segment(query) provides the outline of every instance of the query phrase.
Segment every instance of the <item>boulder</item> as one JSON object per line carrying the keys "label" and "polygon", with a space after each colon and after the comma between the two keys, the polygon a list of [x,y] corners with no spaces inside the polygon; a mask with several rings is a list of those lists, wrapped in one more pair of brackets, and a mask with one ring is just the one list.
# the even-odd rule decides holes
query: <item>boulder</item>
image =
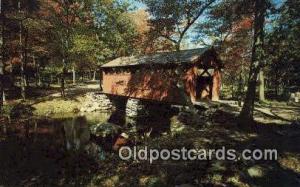
{"label": "boulder", "polygon": [[107,178],[102,182],[101,181],[101,185],[99,186],[108,187],[115,187],[119,186],[120,178],[118,175],[114,175],[116,176],[112,176]]}
{"label": "boulder", "polygon": [[105,160],[105,153],[103,149],[98,145],[92,142],[91,142],[86,145],[85,144],[84,150],[87,155],[97,160]]}
{"label": "boulder", "polygon": [[140,178],[139,181],[139,186],[150,187],[161,187],[166,186],[162,180],[163,179],[158,178],[160,177],[154,176],[144,176]]}
{"label": "boulder", "polygon": [[90,127],[91,133],[97,137],[105,138],[110,137],[115,137],[120,133],[121,129],[121,127],[112,123],[106,122],[98,124],[97,124]]}
{"label": "boulder", "polygon": [[189,127],[179,120],[178,121],[178,117],[176,116],[175,116],[171,118],[170,131],[172,136],[173,135],[179,134],[185,132],[189,129]]}
{"label": "boulder", "polygon": [[264,171],[264,167],[263,169],[262,167],[258,165],[255,165],[253,166],[249,168],[248,168],[247,172],[250,177],[255,178],[259,177],[263,177],[265,173]]}

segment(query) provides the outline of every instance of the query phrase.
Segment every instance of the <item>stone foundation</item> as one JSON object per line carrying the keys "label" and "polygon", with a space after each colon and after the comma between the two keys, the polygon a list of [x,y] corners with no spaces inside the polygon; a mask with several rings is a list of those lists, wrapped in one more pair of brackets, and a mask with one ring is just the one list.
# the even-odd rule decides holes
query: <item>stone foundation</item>
{"label": "stone foundation", "polygon": [[292,102],[299,103],[300,101],[299,102],[300,98],[300,92],[294,92],[296,93],[291,93],[290,96],[290,102]]}
{"label": "stone foundation", "polygon": [[146,116],[155,117],[161,117],[167,115],[170,111],[170,105],[165,103],[156,102],[131,98],[121,97],[120,96],[108,95],[101,93],[87,93],[86,96],[85,102],[79,111],[84,112],[93,112],[97,111],[104,112],[112,112],[125,113],[126,117],[132,118],[141,117],[148,117]]}
{"label": "stone foundation", "polygon": [[82,107],[81,107],[80,111],[83,112],[93,112],[97,111],[108,112],[112,111],[114,108],[114,107],[110,99],[106,94],[98,93],[87,93],[86,96],[86,100]]}
{"label": "stone foundation", "polygon": [[145,108],[142,102],[138,99],[129,98],[126,105],[126,116],[129,117],[133,118],[138,116],[139,115],[143,115],[145,113],[144,108]]}

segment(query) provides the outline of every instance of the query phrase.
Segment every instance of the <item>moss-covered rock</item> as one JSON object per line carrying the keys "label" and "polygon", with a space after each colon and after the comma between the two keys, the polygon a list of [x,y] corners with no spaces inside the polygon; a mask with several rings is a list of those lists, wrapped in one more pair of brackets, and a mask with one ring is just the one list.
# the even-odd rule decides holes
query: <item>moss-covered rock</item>
{"label": "moss-covered rock", "polygon": [[97,124],[90,127],[91,133],[96,136],[99,137],[104,138],[109,137],[113,137],[117,136],[120,132],[121,131],[121,127],[112,123],[106,122],[98,124]]}

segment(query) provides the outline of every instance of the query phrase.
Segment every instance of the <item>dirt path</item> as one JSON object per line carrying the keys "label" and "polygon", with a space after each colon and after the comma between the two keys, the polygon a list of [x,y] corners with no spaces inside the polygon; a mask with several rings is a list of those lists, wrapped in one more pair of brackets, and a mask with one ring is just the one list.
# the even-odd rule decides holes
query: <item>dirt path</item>
{"label": "dirt path", "polygon": [[[284,103],[280,104],[276,103],[276,106],[272,106],[272,102],[268,105],[261,105],[257,103],[255,106],[254,118],[257,122],[264,123],[270,123],[285,124],[290,123],[300,118],[300,107],[294,106],[288,106]],[[227,104],[235,109],[235,113],[237,111],[239,112],[242,108],[238,106],[236,101],[221,101],[221,103]]]}

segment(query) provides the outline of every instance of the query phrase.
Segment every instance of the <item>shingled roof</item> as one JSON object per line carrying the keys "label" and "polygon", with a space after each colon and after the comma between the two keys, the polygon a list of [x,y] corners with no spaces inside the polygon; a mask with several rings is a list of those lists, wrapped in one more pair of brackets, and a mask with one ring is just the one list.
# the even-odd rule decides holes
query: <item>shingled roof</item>
{"label": "shingled roof", "polygon": [[100,67],[104,67],[102,68],[114,67],[135,66],[147,64],[170,64],[193,63],[199,59],[205,52],[209,51],[210,48],[198,48],[196,49],[184,50],[177,52],[179,51],[167,52],[162,52],[149,55],[141,56],[120,57],[105,64]]}

